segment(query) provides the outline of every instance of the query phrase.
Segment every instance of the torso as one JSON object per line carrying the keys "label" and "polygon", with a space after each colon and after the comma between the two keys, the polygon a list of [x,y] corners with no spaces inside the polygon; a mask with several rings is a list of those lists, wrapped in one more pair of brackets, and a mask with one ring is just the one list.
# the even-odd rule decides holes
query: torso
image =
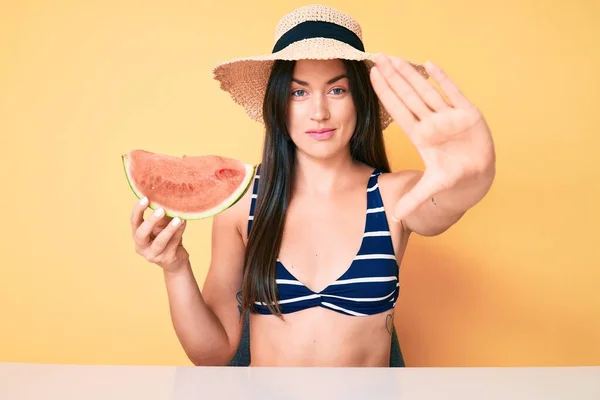
{"label": "torso", "polygon": [[[365,316],[351,316],[322,307],[311,307],[284,315],[284,321],[272,315],[251,314],[250,329],[252,366],[292,365],[298,366],[389,366],[391,332],[394,308]],[[284,268],[309,290],[316,293],[323,291],[347,272],[360,248],[365,228],[367,204],[367,186],[374,168],[362,165],[357,170],[356,185],[328,199],[315,199],[307,195],[295,194],[287,211],[279,258]],[[408,238],[404,236],[400,225],[392,222],[388,211],[386,215],[396,264],[400,265]],[[386,198],[385,179],[380,175],[378,179],[379,191],[386,211],[393,208],[393,199]],[[239,227],[247,244],[248,218],[240,218]],[[250,190],[242,201],[246,210],[250,210],[251,194]],[[368,266],[368,261],[361,265]]]}

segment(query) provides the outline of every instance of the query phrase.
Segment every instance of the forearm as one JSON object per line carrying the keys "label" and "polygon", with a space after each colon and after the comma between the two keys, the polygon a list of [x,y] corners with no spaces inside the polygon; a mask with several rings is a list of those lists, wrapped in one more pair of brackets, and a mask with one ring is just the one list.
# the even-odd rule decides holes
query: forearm
{"label": "forearm", "polygon": [[490,189],[495,177],[495,165],[491,162],[490,165],[480,171],[472,176],[466,178],[449,189],[436,193],[430,200],[430,206],[428,211],[434,213],[438,216],[450,219],[458,219],[467,211],[483,199]]}
{"label": "forearm", "polygon": [[189,263],[176,272],[164,272],[164,277],[169,303],[171,319],[178,338],[190,360],[196,365],[225,365],[229,361],[230,347],[227,334],[220,321],[206,304],[193,274],[191,267]]}

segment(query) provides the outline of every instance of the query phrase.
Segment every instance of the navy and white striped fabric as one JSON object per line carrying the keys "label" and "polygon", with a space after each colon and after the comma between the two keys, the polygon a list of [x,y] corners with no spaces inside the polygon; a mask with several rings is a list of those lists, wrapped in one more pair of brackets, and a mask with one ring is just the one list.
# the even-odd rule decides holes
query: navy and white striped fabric
{"label": "navy and white striped fabric", "polygon": [[[395,306],[399,291],[398,276],[399,269],[395,256],[386,216],[378,186],[378,177],[382,172],[375,169],[369,180],[367,187],[367,205],[365,230],[360,248],[354,259],[344,274],[320,292],[314,292],[296,279],[279,260],[277,260],[276,275],[280,308],[283,314],[291,313],[312,307],[318,306],[352,316],[363,316],[376,314],[389,310]],[[252,225],[260,175],[258,167],[254,183],[248,223],[248,234]],[[255,302],[255,310],[261,314],[271,314],[265,303]]]}

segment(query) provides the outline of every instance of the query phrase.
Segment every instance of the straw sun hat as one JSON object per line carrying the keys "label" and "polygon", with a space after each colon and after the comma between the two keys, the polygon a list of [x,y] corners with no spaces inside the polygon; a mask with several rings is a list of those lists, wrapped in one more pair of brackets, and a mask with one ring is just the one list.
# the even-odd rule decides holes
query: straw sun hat
{"label": "straw sun hat", "polygon": [[[242,106],[251,119],[262,122],[262,104],[271,68],[275,60],[330,59],[364,60],[370,68],[375,64],[376,53],[366,52],[362,41],[362,30],[358,22],[349,15],[324,5],[308,5],[296,9],[282,17],[276,28],[274,44],[271,54],[240,58],[224,62],[216,66],[213,71],[214,79],[220,82],[221,89],[229,93],[234,102]],[[382,130],[386,128],[393,120],[380,102]],[[409,61],[422,74],[427,77],[427,73],[422,65]]]}

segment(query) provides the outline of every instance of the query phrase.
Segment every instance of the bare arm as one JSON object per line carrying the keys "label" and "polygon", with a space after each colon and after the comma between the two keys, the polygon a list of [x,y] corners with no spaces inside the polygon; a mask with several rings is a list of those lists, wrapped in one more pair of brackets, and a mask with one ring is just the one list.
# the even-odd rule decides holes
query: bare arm
{"label": "bare arm", "polygon": [[214,217],[212,232],[212,253],[210,267],[202,294],[199,288],[189,262],[175,272],[164,272],[172,322],[180,343],[191,361],[196,365],[226,365],[232,358],[238,346],[244,321],[240,317],[237,306],[236,294],[241,286],[242,274],[245,246],[235,222],[237,211],[235,206]]}

